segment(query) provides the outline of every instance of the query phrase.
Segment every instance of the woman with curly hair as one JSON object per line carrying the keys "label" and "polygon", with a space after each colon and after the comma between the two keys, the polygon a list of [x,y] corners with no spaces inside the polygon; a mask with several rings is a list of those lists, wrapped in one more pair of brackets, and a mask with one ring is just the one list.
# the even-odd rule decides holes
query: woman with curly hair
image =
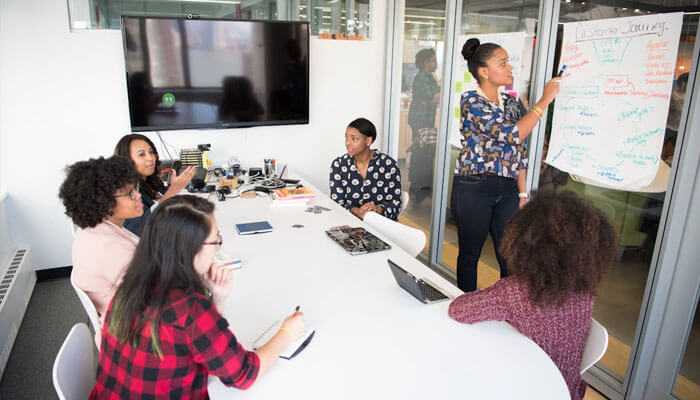
{"label": "woman with curly hair", "polygon": [[473,323],[489,320],[506,321],[538,344],[551,358],[563,374],[573,400],[582,399],[586,387],[580,376],[579,368],[592,317],[593,298],[595,291],[614,255],[616,247],[614,230],[602,212],[585,202],[572,192],[541,192],[517,213],[506,228],[501,250],[513,273],[486,289],[461,295],[450,304],[448,316],[460,322]]}
{"label": "woman with curly hair", "polygon": [[152,141],[147,137],[141,134],[129,134],[121,138],[115,148],[114,155],[123,157],[132,161],[134,167],[140,178],[140,189],[141,197],[144,207],[144,213],[140,217],[127,220],[124,227],[140,237],[145,222],[150,214],[153,206],[177,194],[184,189],[191,180],[195,172],[195,167],[191,166],[187,167],[178,175],[176,171],[171,171],[172,177],[167,188],[159,175],[160,162],[158,153]]}
{"label": "woman with curly hair", "polygon": [[138,237],[123,227],[125,220],[141,216],[144,212],[138,185],[138,176],[128,159],[114,156],[110,158],[100,158],[77,162],[67,168],[67,176],[60,188],[59,196],[65,207],[65,212],[80,229],[75,236],[72,248],[73,269],[71,275],[72,282],[86,293],[94,303],[99,314],[102,315],[114,293],[138,243]]}

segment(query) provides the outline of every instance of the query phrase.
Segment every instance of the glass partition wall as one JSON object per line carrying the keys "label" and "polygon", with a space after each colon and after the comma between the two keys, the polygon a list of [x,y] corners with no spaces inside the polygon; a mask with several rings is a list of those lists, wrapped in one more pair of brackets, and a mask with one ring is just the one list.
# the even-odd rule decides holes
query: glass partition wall
{"label": "glass partition wall", "polygon": [[[505,89],[527,104],[529,99],[539,5],[539,0],[517,0],[492,2],[463,0],[461,6],[461,22],[455,44],[455,56],[453,62],[453,80],[451,90],[451,108],[449,117],[453,122],[447,136],[447,144],[448,150],[446,156],[448,164],[444,182],[448,186],[445,201],[446,211],[441,222],[444,226],[439,261],[451,271],[455,273],[458,252],[457,229],[452,217],[449,201],[451,194],[453,177],[461,146],[458,128],[461,116],[459,104],[461,92],[476,88],[476,83],[466,67],[466,63],[460,54],[463,43],[470,38],[478,38],[482,43],[493,42],[501,44],[507,51],[510,63],[513,68],[514,85]],[[499,267],[491,237],[489,235],[483,248],[478,266],[478,275],[477,287],[482,288],[489,286],[499,279]]]}
{"label": "glass partition wall", "polygon": [[[425,231],[429,242],[421,257],[430,266],[454,280],[458,248],[456,231],[449,204],[453,174],[460,146],[457,128],[459,124],[459,94],[475,85],[460,54],[463,42],[472,36],[502,44],[508,51],[514,71],[514,85],[506,89],[527,104],[541,93],[543,85],[559,67],[563,23],[673,12],[684,12],[675,65],[669,109],[658,111],[667,114],[660,168],[665,175],[659,190],[615,190],[584,182],[543,162],[551,134],[552,107],[527,143],[529,153],[528,190],[535,192],[540,189],[572,190],[586,198],[608,215],[616,231],[619,247],[616,258],[600,288],[594,309],[594,317],[606,327],[610,336],[609,346],[602,360],[584,378],[611,399],[657,399],[645,389],[663,317],[650,315],[652,302],[666,305],[669,290],[659,278],[672,275],[677,268],[672,256],[663,252],[674,247],[663,242],[670,215],[683,220],[684,212],[669,213],[673,206],[671,195],[681,153],[690,152],[700,158],[700,146],[686,147],[682,139],[694,133],[683,128],[681,115],[687,111],[692,94],[699,91],[690,87],[688,76],[697,66],[696,34],[700,7],[682,0],[671,4],[659,0],[652,2],[547,0],[510,0],[488,1],[460,0],[434,1],[406,0],[402,9],[402,26],[395,25],[395,36],[400,29],[400,56],[393,61],[400,62],[401,87],[400,112],[392,112],[390,118],[391,146],[401,164],[403,182],[412,195],[411,204],[400,220]],[[664,392],[667,399],[700,399],[700,343],[697,327],[700,323],[695,317],[697,300],[691,296],[686,300],[694,312],[677,327],[687,330],[682,348],[674,352],[677,367],[666,372],[674,383]],[[431,136],[414,134],[411,106],[418,91],[413,88],[417,70],[415,56],[422,48],[435,48],[437,65],[432,75],[441,93],[430,114],[430,129],[434,126],[437,145],[429,157],[420,158],[420,143],[433,141]],[[478,288],[490,286],[499,279],[499,270],[492,243],[488,238],[479,261]],[[415,172],[432,175],[430,187],[424,187],[425,179]],[[676,189],[687,196],[694,185]],[[426,132],[423,126],[418,126],[417,132]],[[700,271],[692,274],[700,281]]]}
{"label": "glass partition wall", "polygon": [[[631,365],[638,333],[641,329],[644,316],[643,310],[645,291],[654,275],[654,250],[657,246],[658,235],[673,163],[681,113],[683,109],[689,70],[693,62],[691,58],[697,29],[698,15],[691,14],[684,17],[673,78],[674,82],[671,96],[669,110],[659,110],[668,113],[659,168],[659,175],[663,181],[654,186],[633,190],[622,190],[607,188],[565,173],[546,163],[540,164],[539,189],[571,190],[583,196],[606,213],[616,231],[619,248],[617,257],[600,286],[594,309],[594,318],[603,324],[609,332],[609,345],[606,353],[598,366],[620,383],[624,382]],[[592,2],[584,3],[561,0],[555,64],[559,64],[558,56],[561,50],[562,23],[647,15],[664,12],[664,6],[658,5],[653,7],[640,4],[639,8],[619,7]],[[700,359],[687,363],[685,371],[695,376],[700,368]],[[552,126],[548,124],[545,135],[542,158],[546,157]],[[685,386],[695,386],[688,389],[696,393],[694,398],[700,398],[700,392],[690,379]]]}
{"label": "glass partition wall", "polygon": [[[434,1],[406,0],[400,40],[401,48],[400,83],[401,87],[399,121],[397,129],[398,137],[398,160],[402,173],[402,188],[409,193],[409,205],[399,218],[402,223],[421,229],[426,233],[429,244],[432,212],[433,188],[433,181],[437,136],[440,126],[440,101],[444,79],[442,71],[445,60],[444,53],[446,0]],[[428,243],[421,255],[427,261],[429,245]]]}

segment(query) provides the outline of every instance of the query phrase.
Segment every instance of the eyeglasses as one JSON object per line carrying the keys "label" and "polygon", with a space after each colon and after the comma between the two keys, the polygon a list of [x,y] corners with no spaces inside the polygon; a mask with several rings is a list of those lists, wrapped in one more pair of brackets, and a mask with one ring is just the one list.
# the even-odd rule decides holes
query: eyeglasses
{"label": "eyeglasses", "polygon": [[217,235],[218,241],[212,242],[204,242],[203,245],[214,245],[220,247],[223,245],[223,239],[221,234],[220,231]]}
{"label": "eyeglasses", "polygon": [[119,194],[115,194],[114,197],[127,197],[127,196],[132,200],[136,200],[138,196],[136,195],[139,194],[140,187],[137,183],[130,191],[126,193]]}

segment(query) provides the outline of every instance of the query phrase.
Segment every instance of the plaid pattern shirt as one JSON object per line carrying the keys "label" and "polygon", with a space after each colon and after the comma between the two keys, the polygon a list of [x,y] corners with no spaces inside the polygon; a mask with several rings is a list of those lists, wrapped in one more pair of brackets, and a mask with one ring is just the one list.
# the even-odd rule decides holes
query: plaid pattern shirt
{"label": "plaid pattern shirt", "polygon": [[153,350],[150,333],[151,323],[146,323],[140,334],[136,346],[121,342],[108,332],[111,308],[108,312],[102,330],[102,338],[96,384],[89,399],[208,399],[207,374],[215,375],[226,385],[246,389],[254,383],[259,371],[260,361],[256,353],[245,350],[228,328],[228,322],[219,314],[209,298],[201,294],[186,294],[179,290],[171,292],[169,304],[162,310],[158,332],[162,359]]}

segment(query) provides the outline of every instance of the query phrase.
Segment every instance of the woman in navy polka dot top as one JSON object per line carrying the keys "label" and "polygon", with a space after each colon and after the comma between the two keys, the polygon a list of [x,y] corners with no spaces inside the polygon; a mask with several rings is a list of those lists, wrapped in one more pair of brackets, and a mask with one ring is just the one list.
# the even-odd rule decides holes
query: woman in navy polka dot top
{"label": "woman in navy polka dot top", "polygon": [[391,157],[377,150],[369,149],[376,138],[376,128],[370,121],[364,118],[358,118],[349,124],[345,133],[345,142],[347,153],[337,158],[332,162],[329,182],[331,198],[359,218],[363,219],[365,214],[370,211],[375,212],[393,220],[397,220],[401,205],[401,184],[400,173],[397,162]]}

